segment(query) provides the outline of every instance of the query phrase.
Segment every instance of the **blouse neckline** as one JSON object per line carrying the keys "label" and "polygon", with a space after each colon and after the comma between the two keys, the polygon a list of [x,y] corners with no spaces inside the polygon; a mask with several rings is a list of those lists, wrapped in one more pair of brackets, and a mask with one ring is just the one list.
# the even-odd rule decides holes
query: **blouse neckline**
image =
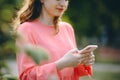
{"label": "blouse neckline", "polygon": [[36,19],[35,21],[34,19],[34,22],[38,22],[39,24],[49,28],[54,28],[54,25],[48,25],[44,23],[43,24],[40,20]]}

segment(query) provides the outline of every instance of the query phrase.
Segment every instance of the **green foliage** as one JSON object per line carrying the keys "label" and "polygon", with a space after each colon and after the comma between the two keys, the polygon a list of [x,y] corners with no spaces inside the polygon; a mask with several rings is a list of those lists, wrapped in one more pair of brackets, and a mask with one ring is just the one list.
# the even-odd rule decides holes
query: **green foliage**
{"label": "green foliage", "polygon": [[[70,20],[74,23],[75,29],[75,33],[76,31],[77,36],[79,39],[77,39],[77,43],[78,41],[79,43],[81,38],[85,36],[89,38],[94,37],[99,38],[97,39],[101,40],[101,38],[105,36],[106,40],[107,40],[106,43],[108,45],[117,48],[115,47],[119,48],[120,46],[119,41],[120,41],[119,37],[120,37],[120,9],[119,11],[120,5],[119,6],[120,1],[118,0],[71,0],[70,3],[69,8],[67,12],[68,15]],[[105,31],[105,35],[104,33]]]}
{"label": "green foliage", "polygon": [[1,0],[0,3],[1,4],[0,7],[1,8],[0,11],[1,12],[0,17],[0,54],[7,54],[15,52],[14,51],[12,47],[14,43],[10,32],[12,29],[10,24],[12,20],[14,12],[14,0],[11,1],[7,0]]}
{"label": "green foliage", "polygon": [[2,75],[3,77],[3,75],[8,73],[9,72],[9,68],[8,67],[5,63],[6,63],[5,60],[1,61],[0,62],[0,79]]}
{"label": "green foliage", "polygon": [[38,48],[31,46],[26,46],[25,49],[27,53],[30,57],[32,57],[33,60],[38,64],[43,61],[49,60],[48,59],[48,54],[46,50],[42,48],[38,47],[40,48]]}
{"label": "green foliage", "polygon": [[1,80],[17,80],[19,79],[15,76],[11,75],[4,75],[6,76],[2,76],[0,79]]}
{"label": "green foliage", "polygon": [[[92,77],[93,79],[94,80],[119,80],[120,78],[119,73],[120,75],[120,72],[108,72],[104,71],[106,72],[94,72]],[[84,77],[79,80],[88,80],[88,77]]]}

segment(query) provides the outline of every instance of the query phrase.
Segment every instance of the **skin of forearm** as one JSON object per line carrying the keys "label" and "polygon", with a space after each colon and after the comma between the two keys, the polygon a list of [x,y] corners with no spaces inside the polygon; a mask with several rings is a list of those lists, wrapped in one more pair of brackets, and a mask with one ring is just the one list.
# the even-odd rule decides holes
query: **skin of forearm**
{"label": "skin of forearm", "polygon": [[55,62],[57,70],[61,70],[67,67],[67,62],[63,59],[61,59]]}

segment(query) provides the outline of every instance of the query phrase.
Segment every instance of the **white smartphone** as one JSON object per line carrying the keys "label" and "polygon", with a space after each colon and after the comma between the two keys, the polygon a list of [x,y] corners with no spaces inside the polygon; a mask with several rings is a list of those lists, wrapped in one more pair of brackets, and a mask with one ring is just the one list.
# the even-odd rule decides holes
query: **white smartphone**
{"label": "white smartphone", "polygon": [[97,47],[98,49],[98,46],[96,45],[89,45],[87,46],[81,50],[79,51],[82,53],[94,51]]}

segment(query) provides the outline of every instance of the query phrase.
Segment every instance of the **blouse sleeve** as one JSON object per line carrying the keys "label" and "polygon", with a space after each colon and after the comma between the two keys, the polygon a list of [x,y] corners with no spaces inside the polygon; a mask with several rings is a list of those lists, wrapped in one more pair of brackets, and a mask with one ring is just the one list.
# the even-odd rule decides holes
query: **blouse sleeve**
{"label": "blouse sleeve", "polygon": [[[75,69],[74,67],[75,74],[79,76],[92,75],[92,66],[86,66],[79,64],[81,65],[78,65]],[[74,31],[74,30],[70,24],[68,24],[68,28],[67,26],[71,39],[72,37],[73,42],[75,46],[76,47],[77,47],[76,42]]]}
{"label": "blouse sleeve", "polygon": [[75,68],[74,69],[75,73],[79,76],[87,76],[85,75],[91,76],[92,74],[92,66],[85,66],[80,64]]}
{"label": "blouse sleeve", "polygon": [[[17,54],[17,62],[18,66],[19,78],[21,80],[47,80],[52,76],[56,76],[57,78],[58,74],[57,76],[57,71],[56,66],[54,62],[52,63],[43,64],[37,65],[36,64],[31,57],[27,55],[24,51],[19,51]],[[28,25],[24,25],[26,24],[22,25],[18,28],[17,32],[20,34],[23,34],[21,35],[25,38],[25,42],[21,41],[23,40],[19,38],[17,39],[16,40],[16,46],[20,46],[23,47],[21,46],[25,44],[24,43],[28,44],[32,44],[36,43],[34,41],[33,35],[32,37],[30,30],[26,27],[28,27]]]}

